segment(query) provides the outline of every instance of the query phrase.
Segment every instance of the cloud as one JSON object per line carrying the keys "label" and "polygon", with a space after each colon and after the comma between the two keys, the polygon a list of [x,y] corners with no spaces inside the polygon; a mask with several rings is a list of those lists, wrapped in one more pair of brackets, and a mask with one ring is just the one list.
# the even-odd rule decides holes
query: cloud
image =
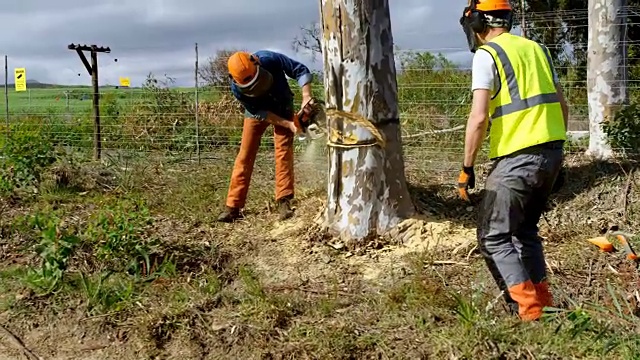
{"label": "cloud", "polygon": [[[9,68],[22,67],[27,68],[27,77],[42,82],[66,84],[90,84],[90,78],[76,53],[67,49],[69,43],[93,44],[111,47],[112,54],[99,54],[100,84],[116,84],[120,76],[130,76],[133,85],[140,85],[150,71],[159,76],[166,74],[176,79],[178,85],[189,86],[193,84],[195,56],[194,45],[198,43],[201,62],[221,48],[240,47],[255,50],[262,48],[275,49],[306,62],[316,69],[320,64],[311,64],[309,55],[293,53],[289,42],[299,33],[299,28],[319,20],[319,0],[309,1],[273,0],[267,1],[245,0],[142,0],[103,0],[98,2],[79,0],[21,0],[4,3],[0,19],[5,29],[1,36],[4,50],[9,58]],[[466,1],[406,0],[393,0],[391,6],[392,25],[395,44],[404,50],[427,50],[452,55],[452,60],[468,63],[471,58],[458,22],[461,11]]]}

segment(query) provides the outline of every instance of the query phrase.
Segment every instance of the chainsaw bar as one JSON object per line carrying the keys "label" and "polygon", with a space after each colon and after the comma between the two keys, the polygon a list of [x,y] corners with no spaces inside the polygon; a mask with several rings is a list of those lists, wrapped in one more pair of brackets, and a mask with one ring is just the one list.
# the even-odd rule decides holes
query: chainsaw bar
{"label": "chainsaw bar", "polygon": [[326,114],[325,105],[323,101],[316,99],[312,99],[312,103],[305,105],[311,107],[311,112],[309,116],[309,124],[306,129],[298,138],[303,141],[307,139],[316,140],[323,137],[326,137],[327,132],[326,127],[327,126],[326,119]]}

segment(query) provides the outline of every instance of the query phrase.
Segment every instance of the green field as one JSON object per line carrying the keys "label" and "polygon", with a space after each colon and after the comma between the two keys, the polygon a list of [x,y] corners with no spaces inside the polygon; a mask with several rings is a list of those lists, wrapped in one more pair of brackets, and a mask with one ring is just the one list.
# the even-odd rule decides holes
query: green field
{"label": "green field", "polygon": [[[8,90],[8,97],[10,113],[18,115],[29,114],[36,114],[40,112],[71,113],[83,114],[92,111],[92,94],[93,92],[91,87],[65,86],[58,86],[49,88],[41,88],[29,89],[24,92],[17,92],[13,89]],[[124,107],[134,105],[139,97],[142,97],[144,90],[140,88],[124,88],[102,87],[100,89],[101,99],[109,101],[109,99],[116,98]],[[176,88],[175,91],[183,92],[187,94],[191,93],[195,94],[195,89],[183,88]],[[6,102],[3,101],[1,108],[4,115],[6,112]],[[209,91],[202,94],[206,98],[213,91]]]}

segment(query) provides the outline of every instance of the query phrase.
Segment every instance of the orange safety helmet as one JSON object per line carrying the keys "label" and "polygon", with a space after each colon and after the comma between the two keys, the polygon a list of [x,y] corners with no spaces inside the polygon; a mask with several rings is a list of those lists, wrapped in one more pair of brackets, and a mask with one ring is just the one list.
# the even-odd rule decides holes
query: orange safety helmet
{"label": "orange safety helmet", "polygon": [[468,5],[464,10],[459,22],[462,27],[468,42],[469,48],[472,53],[475,53],[479,45],[475,35],[485,32],[489,25],[488,20],[488,13],[500,11],[507,12],[507,19],[493,19],[491,24],[495,25],[499,23],[510,30],[512,23],[511,19],[512,13],[512,9],[509,0],[469,0]]}
{"label": "orange safety helmet", "polygon": [[258,97],[264,95],[271,87],[273,83],[273,75],[266,69],[261,67],[259,59],[256,55],[242,51],[238,51],[231,55],[228,60],[228,67],[229,75],[233,80],[235,84],[244,95],[251,97]]}
{"label": "orange safety helmet", "polygon": [[245,88],[252,86],[257,81],[259,73],[259,61],[255,55],[242,51],[237,51],[228,58],[228,72],[238,87]]}
{"label": "orange safety helmet", "polygon": [[509,0],[470,0],[469,5],[472,5],[472,2],[475,2],[475,9],[482,12],[499,11],[504,10],[513,11]]}

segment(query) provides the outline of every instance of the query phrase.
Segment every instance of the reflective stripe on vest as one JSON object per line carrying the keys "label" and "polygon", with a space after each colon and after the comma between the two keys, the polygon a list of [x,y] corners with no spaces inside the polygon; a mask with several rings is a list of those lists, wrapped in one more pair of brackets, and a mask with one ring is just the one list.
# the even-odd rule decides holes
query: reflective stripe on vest
{"label": "reflective stripe on vest", "polygon": [[[525,99],[521,99],[519,87],[515,76],[515,72],[512,64],[506,53],[502,47],[495,43],[487,43],[486,46],[490,47],[496,52],[499,59],[502,64],[504,72],[506,75],[506,82],[510,93],[511,103],[497,107],[491,117],[493,119],[532,107],[543,104],[547,104],[559,102],[559,99],[556,93],[548,93],[536,95]],[[545,55],[551,65],[551,59],[548,53],[542,49]]]}
{"label": "reflective stripe on vest", "polygon": [[494,60],[499,77],[500,87],[490,100],[489,107],[489,114],[491,118],[489,157],[493,159],[511,154],[517,151],[536,145],[557,140],[567,140],[562,110],[553,80],[552,65],[549,52],[540,44],[509,33],[504,33],[479,48],[490,53]]}

